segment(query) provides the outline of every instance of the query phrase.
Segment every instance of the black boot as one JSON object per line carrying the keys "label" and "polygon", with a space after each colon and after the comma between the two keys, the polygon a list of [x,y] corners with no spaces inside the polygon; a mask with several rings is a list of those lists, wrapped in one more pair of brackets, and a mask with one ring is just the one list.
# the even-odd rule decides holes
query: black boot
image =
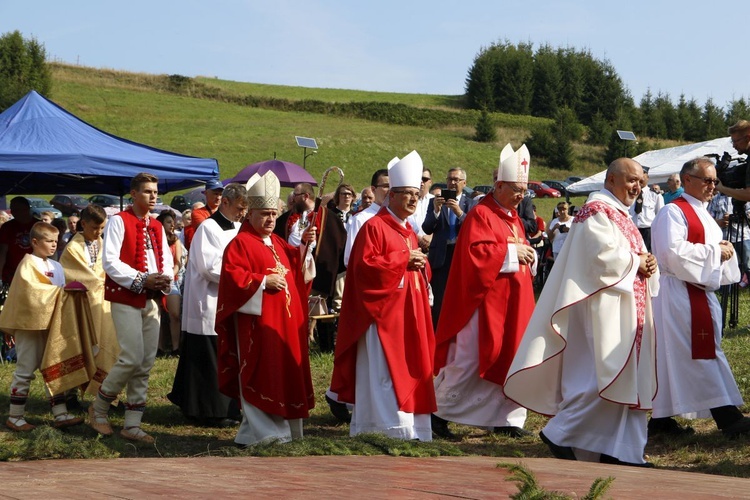
{"label": "black boot", "polygon": [[448,425],[448,421],[440,417],[435,414],[431,414],[431,422],[432,432],[439,437],[450,440],[455,440],[457,439],[456,435],[451,432]]}
{"label": "black boot", "polygon": [[345,423],[351,423],[351,414],[348,409],[346,404],[334,400],[327,395],[326,394],[325,398],[331,412],[338,421]]}

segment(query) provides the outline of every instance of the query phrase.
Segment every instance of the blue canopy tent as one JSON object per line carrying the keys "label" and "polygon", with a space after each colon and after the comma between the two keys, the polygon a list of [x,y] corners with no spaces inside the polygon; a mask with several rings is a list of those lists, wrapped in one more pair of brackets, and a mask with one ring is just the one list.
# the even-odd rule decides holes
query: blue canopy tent
{"label": "blue canopy tent", "polygon": [[157,176],[161,193],[197,186],[219,176],[218,163],[215,159],[191,157],[157,149],[114,136],[92,126],[32,90],[0,115],[0,196],[11,194],[109,194],[121,197],[130,191],[129,182],[135,174],[146,171]]}

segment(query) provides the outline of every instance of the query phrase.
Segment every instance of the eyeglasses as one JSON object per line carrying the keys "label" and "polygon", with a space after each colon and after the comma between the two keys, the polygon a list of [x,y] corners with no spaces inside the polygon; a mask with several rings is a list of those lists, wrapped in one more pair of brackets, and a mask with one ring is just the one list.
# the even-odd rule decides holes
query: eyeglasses
{"label": "eyeglasses", "polygon": [[293,198],[297,198],[296,197],[304,194],[306,193],[293,193],[292,196]]}
{"label": "eyeglasses", "polygon": [[422,177],[421,180],[423,182],[427,182],[431,180],[431,177]]}
{"label": "eyeglasses", "polygon": [[390,192],[397,194],[402,194],[412,198],[418,198],[419,196],[419,192],[417,191],[410,191],[398,189],[398,190],[391,189]]}
{"label": "eyeglasses", "polygon": [[380,184],[373,186],[376,188],[389,188],[389,184]]}
{"label": "eyeglasses", "polygon": [[720,180],[715,178],[701,177],[692,174],[688,174],[689,176],[700,180],[705,184],[713,184],[714,186],[719,184]]}
{"label": "eyeglasses", "polygon": [[339,194],[342,196],[353,197],[354,195],[353,193],[347,192],[343,192]]}
{"label": "eyeglasses", "polygon": [[447,177],[447,182],[453,182],[457,183],[463,181],[465,181],[465,179],[458,178],[452,177],[448,178]]}

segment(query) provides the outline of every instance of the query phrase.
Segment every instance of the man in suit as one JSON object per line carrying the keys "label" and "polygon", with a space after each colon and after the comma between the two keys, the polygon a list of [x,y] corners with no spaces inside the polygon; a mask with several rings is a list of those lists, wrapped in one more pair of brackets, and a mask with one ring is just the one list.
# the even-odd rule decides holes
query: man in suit
{"label": "man in suit", "polygon": [[[466,182],[466,173],[462,168],[454,167],[449,170],[446,181],[448,187],[443,190],[441,195],[430,200],[422,230],[428,235],[432,235],[428,256],[433,274],[431,282],[432,291],[434,296],[432,311],[433,325],[437,326],[446,284],[458,233],[472,202],[463,192]],[[451,195],[455,191],[455,198]]]}

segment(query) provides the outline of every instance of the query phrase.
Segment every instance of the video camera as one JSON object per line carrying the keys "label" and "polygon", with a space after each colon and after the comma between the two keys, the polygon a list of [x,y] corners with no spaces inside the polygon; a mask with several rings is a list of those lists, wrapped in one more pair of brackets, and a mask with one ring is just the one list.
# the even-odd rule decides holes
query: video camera
{"label": "video camera", "polygon": [[[747,159],[743,161],[739,158],[733,158],[728,152],[724,152],[720,158],[718,154],[711,154],[705,155],[717,160],[716,166],[717,176],[723,185],[730,188],[739,189],[747,188],[746,177],[748,165]],[[732,166],[730,165],[735,160],[739,162]]]}

